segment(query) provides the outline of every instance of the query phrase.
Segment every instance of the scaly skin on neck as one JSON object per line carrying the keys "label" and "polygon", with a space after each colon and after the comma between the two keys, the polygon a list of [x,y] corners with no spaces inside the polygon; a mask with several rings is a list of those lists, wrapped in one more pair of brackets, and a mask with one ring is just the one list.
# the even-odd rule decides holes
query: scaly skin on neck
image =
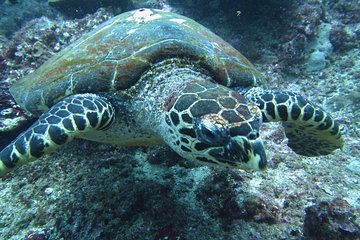
{"label": "scaly skin on neck", "polygon": [[158,134],[164,131],[163,125],[164,115],[164,111],[166,111],[167,106],[173,98],[179,95],[189,82],[189,80],[194,81],[212,81],[211,77],[208,74],[205,69],[202,69],[190,60],[184,59],[167,59],[155,65],[145,73],[142,76],[138,82],[131,90],[132,91],[136,88],[136,92],[132,93],[133,98],[131,103],[137,106],[133,108],[139,110],[135,120],[146,124],[146,127],[154,130]]}

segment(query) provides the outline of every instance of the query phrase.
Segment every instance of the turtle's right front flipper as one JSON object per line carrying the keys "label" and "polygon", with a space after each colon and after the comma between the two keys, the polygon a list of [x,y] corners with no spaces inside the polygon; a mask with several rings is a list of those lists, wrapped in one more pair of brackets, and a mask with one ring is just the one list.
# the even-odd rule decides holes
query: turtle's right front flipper
{"label": "turtle's right front flipper", "polygon": [[11,143],[0,152],[0,177],[9,171],[26,163],[38,159],[43,155],[52,151],[64,144],[81,135],[90,131],[106,129],[111,124],[114,119],[115,114],[112,106],[106,99],[93,94],[77,94],[66,98],[54,105],[49,111],[45,113],[28,129],[20,135]]}
{"label": "turtle's right front flipper", "polygon": [[306,156],[312,156],[325,155],[329,154],[335,150],[343,147],[344,142],[339,124],[331,117],[331,115],[318,106],[310,102],[301,96],[290,92],[285,92],[265,90],[258,88],[251,88],[245,95],[249,100],[255,102],[261,110],[262,112],[264,122],[281,121],[288,139],[288,146],[294,150],[298,154]]}

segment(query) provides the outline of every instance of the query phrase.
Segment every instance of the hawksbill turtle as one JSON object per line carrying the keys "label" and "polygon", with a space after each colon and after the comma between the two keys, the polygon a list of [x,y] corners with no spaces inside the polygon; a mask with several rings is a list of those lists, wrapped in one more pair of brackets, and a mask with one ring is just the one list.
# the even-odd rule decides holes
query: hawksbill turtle
{"label": "hawksbill turtle", "polygon": [[12,95],[20,106],[34,115],[39,117],[37,121],[0,152],[0,176],[12,169],[39,158],[76,138],[80,138],[107,143],[114,143],[127,146],[160,144],[165,143],[184,158],[211,164],[242,169],[264,169],[266,165],[266,157],[263,143],[260,137],[259,130],[262,122],[281,121],[289,140],[288,145],[298,154],[308,156],[326,155],[343,146],[343,140],[339,126],[330,114],[301,96],[289,92],[273,91],[261,87],[265,83],[261,75],[246,58],[226,42],[206,28],[191,19],[174,13],[150,9],[139,9],[116,16],[82,37],[50,59],[34,72],[15,83],[10,90]]}

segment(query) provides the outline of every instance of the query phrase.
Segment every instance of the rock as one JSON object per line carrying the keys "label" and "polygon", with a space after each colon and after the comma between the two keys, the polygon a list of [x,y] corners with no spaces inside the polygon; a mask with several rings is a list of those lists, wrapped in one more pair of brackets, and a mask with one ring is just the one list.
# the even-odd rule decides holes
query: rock
{"label": "rock", "polygon": [[309,72],[319,71],[325,68],[326,66],[326,57],[333,52],[333,47],[329,39],[330,37],[331,24],[322,22],[318,27],[318,31],[316,37],[311,40],[306,47],[305,51],[306,51],[309,56],[307,60],[307,66],[306,70]]}
{"label": "rock", "polygon": [[299,32],[301,32],[307,36],[312,36],[316,35],[318,28],[321,19],[324,18],[325,10],[324,12],[324,7],[321,2],[317,1],[304,1],[304,4],[299,5],[295,10],[294,15],[296,21],[294,21],[294,27],[298,29]]}
{"label": "rock", "polygon": [[0,34],[10,38],[14,32],[21,28],[26,23],[31,20],[42,16],[53,17],[55,16],[55,11],[49,7],[46,1],[40,0],[28,0],[24,1],[18,0],[11,0],[11,2],[8,0],[11,4],[1,4],[2,1],[0,1],[0,10],[1,14],[0,19]]}
{"label": "rock", "polygon": [[54,7],[58,10],[63,14],[69,17],[75,18],[83,17],[87,14],[91,13],[95,13],[99,8],[106,7],[119,8],[122,10],[129,10],[131,5],[131,1],[127,1],[121,0],[120,1],[114,0],[104,0],[100,1],[90,0],[48,0],[50,6]]}
{"label": "rock", "polygon": [[304,235],[310,239],[322,240],[323,239],[337,239],[341,240],[360,239],[360,228],[355,222],[356,217],[354,211],[346,201],[339,198],[337,198],[330,202],[324,201],[306,208],[305,209],[305,217],[303,229]]}
{"label": "rock", "polygon": [[332,17],[337,19],[339,22],[339,19],[342,23],[347,24],[352,23],[356,23],[360,21],[359,6],[359,1],[357,0],[338,0],[333,2],[330,6],[329,12],[331,13]]}
{"label": "rock", "polygon": [[360,175],[360,161],[358,160],[354,160],[350,162],[347,166],[348,169],[357,174]]}
{"label": "rock", "polygon": [[319,71],[325,68],[326,67],[326,63],[325,54],[322,52],[318,50],[317,50],[312,53],[311,53],[309,58],[307,62],[307,66],[306,70],[310,72]]}
{"label": "rock", "polygon": [[275,207],[261,198],[248,192],[244,191],[243,187],[239,181],[234,185],[230,184],[227,178],[226,172],[225,172],[216,173],[211,177],[207,179],[205,184],[197,190],[196,197],[198,201],[202,203],[203,207],[210,216],[221,219],[225,222],[230,223],[237,219],[241,219],[245,221],[253,221],[259,223],[273,224],[277,222],[277,217]]}
{"label": "rock", "polygon": [[294,38],[287,42],[281,45],[280,48],[279,55],[280,53],[280,59],[288,64],[294,64],[303,61],[304,55],[304,51],[307,43],[307,39],[305,35],[303,34],[297,34]]}
{"label": "rock", "polygon": [[25,129],[29,127],[34,121],[31,117],[24,112],[22,110],[15,102],[15,101],[10,94],[8,88],[7,83],[3,82],[0,82],[0,142],[0,150],[4,148],[8,144]]}
{"label": "rock", "polygon": [[28,232],[25,237],[25,240],[46,240],[50,239],[50,235],[48,231],[49,230],[43,229],[35,229]]}
{"label": "rock", "polygon": [[330,33],[330,40],[336,51],[346,51],[351,49],[357,46],[357,43],[359,39],[359,36],[355,33],[351,31],[351,29],[341,24],[337,24],[332,26]]}
{"label": "rock", "polygon": [[166,1],[152,0],[132,0],[131,3],[132,7],[135,8],[154,8],[161,9],[167,6]]}

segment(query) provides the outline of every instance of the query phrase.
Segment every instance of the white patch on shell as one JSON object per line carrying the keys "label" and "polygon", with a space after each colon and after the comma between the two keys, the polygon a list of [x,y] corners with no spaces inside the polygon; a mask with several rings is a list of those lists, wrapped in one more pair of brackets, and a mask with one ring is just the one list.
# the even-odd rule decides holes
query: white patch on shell
{"label": "white patch on shell", "polygon": [[131,29],[126,33],[129,35],[134,33],[138,30],[136,29]]}
{"label": "white patch on shell", "polygon": [[[41,97],[40,103],[36,106],[36,109],[40,112],[47,112],[49,108],[50,107],[46,106],[45,101],[46,103],[44,95],[46,93],[43,91],[42,90],[41,94],[40,98]],[[27,95],[29,96],[31,92]]]}
{"label": "white patch on shell", "polygon": [[144,22],[146,22],[161,18],[161,15],[159,14],[154,14],[154,12],[149,9],[139,9],[139,10],[134,12],[132,16],[129,17],[125,20],[130,21],[135,21],[139,23]]}
{"label": "white patch on shell", "polygon": [[168,20],[179,24],[182,24],[187,21],[185,19],[175,18],[173,19]]}
{"label": "white patch on shell", "polygon": [[109,87],[113,90],[115,90],[116,78],[118,71],[118,63],[117,63],[115,68],[113,76],[111,82],[111,86]]}
{"label": "white patch on shell", "polygon": [[69,95],[73,94],[74,86],[73,78],[73,74],[70,75],[70,80],[69,85],[65,92],[65,95]]}

